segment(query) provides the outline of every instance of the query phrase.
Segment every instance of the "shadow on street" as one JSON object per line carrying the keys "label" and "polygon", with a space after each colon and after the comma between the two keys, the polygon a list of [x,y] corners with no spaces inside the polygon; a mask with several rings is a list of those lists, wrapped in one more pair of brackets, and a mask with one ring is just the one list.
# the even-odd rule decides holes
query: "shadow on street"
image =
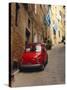
{"label": "shadow on street", "polygon": [[19,72],[24,73],[30,73],[39,72],[44,71],[40,68],[27,68],[23,69]]}

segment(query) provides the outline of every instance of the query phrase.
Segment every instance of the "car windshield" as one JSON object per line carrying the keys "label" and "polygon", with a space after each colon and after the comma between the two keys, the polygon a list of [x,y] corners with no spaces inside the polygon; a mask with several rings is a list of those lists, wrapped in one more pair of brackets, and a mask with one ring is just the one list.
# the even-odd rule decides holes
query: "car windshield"
{"label": "car windshield", "polygon": [[26,48],[26,52],[31,52],[35,51],[36,52],[40,52],[41,50],[41,45],[39,44],[37,45],[31,45],[31,46]]}

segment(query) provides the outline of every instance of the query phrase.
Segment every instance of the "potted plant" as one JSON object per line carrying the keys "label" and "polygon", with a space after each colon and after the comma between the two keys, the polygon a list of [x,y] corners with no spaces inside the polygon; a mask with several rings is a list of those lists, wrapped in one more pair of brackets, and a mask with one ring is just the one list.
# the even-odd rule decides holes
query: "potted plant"
{"label": "potted plant", "polygon": [[46,48],[50,50],[52,47],[52,42],[50,38],[46,40]]}

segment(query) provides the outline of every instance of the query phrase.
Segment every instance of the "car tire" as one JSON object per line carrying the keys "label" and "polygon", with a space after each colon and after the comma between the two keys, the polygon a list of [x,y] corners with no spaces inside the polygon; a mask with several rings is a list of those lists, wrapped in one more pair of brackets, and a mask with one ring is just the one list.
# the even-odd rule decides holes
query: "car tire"
{"label": "car tire", "polygon": [[41,67],[41,70],[44,70],[44,63]]}
{"label": "car tire", "polygon": [[48,64],[48,56],[47,54],[47,59],[46,63]]}
{"label": "car tire", "polygon": [[21,64],[19,62],[19,71],[22,71]]}
{"label": "car tire", "polygon": [[48,57],[47,59],[45,64],[48,64]]}
{"label": "car tire", "polygon": [[44,64],[44,68],[48,63],[48,55],[45,63]]}
{"label": "car tire", "polygon": [[21,72],[23,71],[23,70],[21,66],[19,68],[20,73]]}
{"label": "car tire", "polygon": [[19,64],[19,69],[21,72],[21,66]]}

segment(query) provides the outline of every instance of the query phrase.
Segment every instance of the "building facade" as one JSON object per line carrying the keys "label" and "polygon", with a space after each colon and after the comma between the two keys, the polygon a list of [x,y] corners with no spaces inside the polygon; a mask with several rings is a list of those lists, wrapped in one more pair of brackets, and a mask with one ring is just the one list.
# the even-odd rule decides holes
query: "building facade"
{"label": "building facade", "polygon": [[55,5],[57,6],[53,5],[51,7],[50,18],[51,16],[51,25],[50,29],[51,33],[50,31],[51,35],[51,37],[53,45],[55,45],[59,44],[62,40],[62,39],[65,35],[65,7],[63,6],[59,6]]}
{"label": "building facade", "polygon": [[11,21],[10,19],[11,24],[10,29],[11,27],[11,60],[16,61],[18,61],[20,58],[21,54],[24,50],[26,47],[28,43],[37,42],[45,42],[45,38],[46,39],[48,35],[47,31],[48,27],[45,23],[44,25],[43,17],[44,19],[44,14],[46,16],[48,12],[48,5],[44,5],[36,4],[38,5],[32,4],[28,4],[16,3],[12,3],[10,4],[11,10],[11,14],[10,12],[11,16],[10,14]]}

